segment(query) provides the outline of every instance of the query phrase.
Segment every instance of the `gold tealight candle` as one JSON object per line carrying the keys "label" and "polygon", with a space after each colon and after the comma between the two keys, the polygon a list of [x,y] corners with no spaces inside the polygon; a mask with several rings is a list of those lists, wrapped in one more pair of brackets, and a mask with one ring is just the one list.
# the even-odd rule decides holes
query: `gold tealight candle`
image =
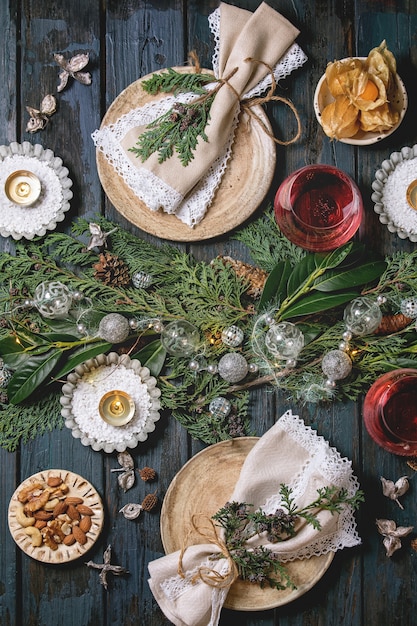
{"label": "gold tealight candle", "polygon": [[115,426],[122,426],[128,423],[133,418],[135,411],[135,405],[134,401],[129,394],[120,390],[114,390],[106,393],[101,399],[99,405],[99,411],[101,418],[109,424]]}
{"label": "gold tealight candle", "polygon": [[408,204],[414,209],[417,210],[417,179],[414,179],[409,185],[407,189],[406,196]]}
{"label": "gold tealight candle", "polygon": [[41,184],[39,178],[31,172],[26,170],[17,170],[9,175],[5,183],[5,191],[6,195],[10,201],[17,205],[26,207],[34,204],[38,199],[41,193]]}

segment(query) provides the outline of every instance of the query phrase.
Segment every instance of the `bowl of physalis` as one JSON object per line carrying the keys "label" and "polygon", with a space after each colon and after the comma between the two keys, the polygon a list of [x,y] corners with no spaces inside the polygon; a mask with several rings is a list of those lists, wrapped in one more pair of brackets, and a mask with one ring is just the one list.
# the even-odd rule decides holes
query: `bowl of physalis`
{"label": "bowl of physalis", "polygon": [[396,60],[385,41],[370,51],[367,57],[351,57],[329,63],[324,74],[317,85],[314,96],[314,108],[317,119],[326,135],[333,139],[349,144],[358,145],[369,145],[380,141],[394,132],[401,123],[407,110],[408,102],[406,89],[396,70]]}

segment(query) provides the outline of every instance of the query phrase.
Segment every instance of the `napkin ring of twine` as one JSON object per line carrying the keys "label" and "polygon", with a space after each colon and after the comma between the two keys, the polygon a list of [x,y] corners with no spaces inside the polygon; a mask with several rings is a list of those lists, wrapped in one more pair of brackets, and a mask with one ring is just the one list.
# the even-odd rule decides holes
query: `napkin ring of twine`
{"label": "napkin ring of twine", "polygon": [[[224,574],[206,566],[201,566],[191,579],[191,583],[194,584],[199,580],[212,587],[221,589],[230,587],[236,580],[239,576],[238,568],[229,551],[224,541],[218,537],[215,525],[212,520],[202,515],[193,515],[191,519],[191,526],[184,540],[182,548],[179,555],[178,568],[178,573],[182,579],[186,577],[183,568],[183,560],[184,554],[187,549],[187,543],[192,531],[196,532],[204,539],[218,547],[222,556],[227,559],[228,565],[228,571]],[[198,517],[203,517],[205,524],[199,524],[197,520]]]}
{"label": "napkin ring of twine", "polygon": [[[263,65],[267,68],[271,79],[271,84],[269,89],[265,96],[254,97],[246,100],[242,100],[239,94],[229,82],[230,78],[238,71],[237,67],[232,70],[226,78],[217,79],[218,84],[214,91],[217,92],[224,84],[232,90],[236,98],[241,104],[241,109],[252,119],[257,121],[268,136],[276,143],[280,145],[286,146],[296,142],[301,136],[301,121],[297,110],[294,104],[288,99],[274,94],[277,86],[276,80],[271,66],[263,61],[252,57],[248,57],[243,61],[251,62]],[[295,118],[297,125],[297,131],[294,137],[286,141],[278,139],[274,135],[267,127],[264,122],[254,110],[253,112],[253,107],[262,105],[273,101],[282,102],[290,108]],[[195,51],[189,52],[189,59],[191,64],[194,68],[195,73],[201,73],[201,66]]]}

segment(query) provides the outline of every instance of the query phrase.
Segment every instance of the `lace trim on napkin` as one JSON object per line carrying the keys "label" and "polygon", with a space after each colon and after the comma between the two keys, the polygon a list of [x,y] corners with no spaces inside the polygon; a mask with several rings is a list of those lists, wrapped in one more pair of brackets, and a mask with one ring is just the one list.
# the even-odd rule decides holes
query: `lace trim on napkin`
{"label": "lace trim on napkin", "polygon": [[[238,110],[234,119],[231,132],[223,152],[211,165],[206,174],[188,196],[184,198],[179,193],[150,171],[136,166],[131,162],[120,144],[122,138],[133,128],[146,125],[170,109],[175,102],[189,102],[196,98],[195,94],[187,94],[176,97],[171,96],[131,111],[122,117],[115,123],[97,130],[92,133],[94,143],[136,196],[152,211],[156,211],[163,206],[166,213],[173,213],[184,223],[191,227],[197,225],[204,217],[216,191],[220,184],[231,154],[235,131],[238,121]],[[285,77],[303,64],[308,59],[298,44],[293,44],[273,70],[276,81]],[[218,64],[220,40],[220,7],[208,16],[209,25],[215,40],[215,49],[212,60],[215,76],[218,77]],[[243,97],[247,99],[264,93],[271,84],[271,77],[267,76]]]}
{"label": "lace trim on napkin", "polygon": [[[349,459],[341,457],[338,451],[299,418],[288,411],[279,419],[279,423],[292,438],[309,453],[309,459],[300,470],[291,485],[293,497],[297,502],[306,490],[309,476],[314,468],[319,468],[321,474],[327,479],[328,483],[347,490],[349,496],[353,496],[359,488],[359,483],[352,471],[352,464]],[[361,542],[356,529],[356,524],[352,507],[345,506],[339,516],[336,530],[331,534],[319,537],[317,541],[309,544],[295,554],[287,553],[281,550],[284,544],[280,544],[280,559],[287,561],[321,555],[347,547],[353,547]],[[267,513],[273,513],[281,504],[280,494],[273,494],[261,508]]]}

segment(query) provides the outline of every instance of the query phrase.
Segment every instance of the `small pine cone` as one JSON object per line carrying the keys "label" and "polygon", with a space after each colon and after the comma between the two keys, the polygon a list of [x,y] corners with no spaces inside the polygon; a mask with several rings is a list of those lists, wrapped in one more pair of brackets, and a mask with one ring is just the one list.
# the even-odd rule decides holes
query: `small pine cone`
{"label": "small pine cone", "polygon": [[146,482],[147,481],[151,481],[155,479],[156,476],[156,472],[153,468],[146,466],[138,471],[141,479]]}
{"label": "small pine cone", "polygon": [[258,298],[261,294],[268,276],[268,273],[264,270],[238,260],[234,260],[231,256],[219,256],[218,258],[222,261],[224,265],[230,265],[235,272],[237,276],[249,282],[248,290],[246,291],[247,295],[253,298]]}
{"label": "small pine cone", "polygon": [[98,262],[93,265],[95,272],[94,277],[100,281],[107,285],[118,287],[127,285],[131,282],[129,271],[125,263],[119,258],[107,252],[100,254]]}
{"label": "small pine cone", "polygon": [[158,499],[156,495],[156,492],[152,494],[148,494],[144,499],[141,504],[143,510],[148,511],[150,511],[155,508],[158,503]]}
{"label": "small pine cone", "polygon": [[399,331],[407,327],[414,319],[409,317],[401,313],[392,315],[384,315],[379,326],[374,332],[374,334],[379,335],[388,335]]}

